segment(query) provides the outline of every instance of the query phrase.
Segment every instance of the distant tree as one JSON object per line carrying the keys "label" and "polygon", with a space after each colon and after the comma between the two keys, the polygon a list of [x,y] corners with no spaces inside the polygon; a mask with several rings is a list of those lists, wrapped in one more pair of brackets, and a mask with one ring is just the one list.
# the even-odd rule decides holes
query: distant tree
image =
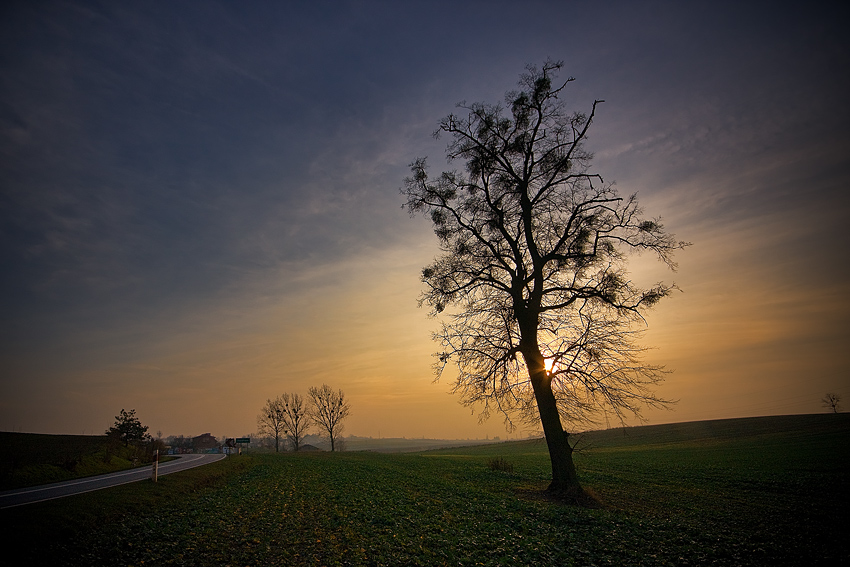
{"label": "distant tree", "polygon": [[115,423],[104,433],[108,436],[119,440],[126,446],[132,444],[148,441],[152,438],[147,433],[148,427],[142,425],[140,421],[135,415],[135,410],[126,411],[122,408],[119,415],[115,416]]}
{"label": "distant tree", "polygon": [[303,398],[297,394],[292,394],[284,393],[281,398],[283,402],[284,416],[284,431],[291,446],[294,451],[299,451],[304,437],[307,433],[312,422],[309,413],[308,408],[305,404]]}
{"label": "distant tree", "polygon": [[338,439],[344,427],[342,421],[350,414],[350,406],[345,398],[342,389],[335,391],[329,386],[324,383],[321,388],[310,387],[308,391],[310,399],[310,414],[313,421],[324,431],[330,442],[332,452],[336,448]]}
{"label": "distant tree", "polygon": [[275,451],[279,453],[280,447],[280,441],[285,432],[285,403],[282,397],[279,396],[273,400],[269,398],[257,417],[258,432],[273,438],[274,442]]}
{"label": "distant tree", "polygon": [[841,398],[839,394],[833,393],[827,393],[822,400],[822,405],[827,408],[832,410],[834,413],[838,413],[840,409],[840,402]]}
{"label": "distant tree", "polygon": [[503,414],[510,429],[513,415],[542,423],[552,466],[551,492],[581,494],[564,422],[591,421],[601,408],[620,416],[625,412],[638,414],[642,405],[665,405],[651,390],[662,378],[662,368],[643,363],[632,324],[643,321],[642,312],[672,292],[675,286],[662,284],[642,289],[629,278],[625,268],[629,252],[649,251],[673,269],[672,252],[687,245],[666,232],[659,220],[644,217],[634,195],[624,199],[589,168],[592,156],[583,146],[600,100],[594,101],[590,114],[567,112],[560,98],[572,78],[554,84],[562,63],[548,61],[539,69],[531,65],[519,81],[520,90],[506,93],[506,104],[460,103],[461,114],[450,114],[439,123],[437,134],[448,135],[447,159],[465,161],[465,172],[449,171],[431,180],[423,157],[411,163],[412,175],[405,179],[406,208],[411,214],[422,213],[430,217],[443,254],[421,271],[426,288],[420,300],[436,315],[452,307],[435,339],[442,345],[435,366],[438,378],[451,361],[459,371],[454,389],[467,405],[481,407],[482,420],[494,410]]}
{"label": "distant tree", "polygon": [[165,440],[165,444],[170,446],[176,449],[186,449],[190,447],[191,442],[191,438],[187,438],[182,435],[170,435]]}

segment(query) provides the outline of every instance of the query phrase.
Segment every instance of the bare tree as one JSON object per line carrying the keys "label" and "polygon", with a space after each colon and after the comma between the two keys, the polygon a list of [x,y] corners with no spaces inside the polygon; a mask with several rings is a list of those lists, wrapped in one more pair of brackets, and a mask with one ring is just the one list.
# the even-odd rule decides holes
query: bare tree
{"label": "bare tree", "polygon": [[280,447],[280,441],[285,431],[285,409],[283,397],[279,396],[275,400],[268,399],[257,418],[258,429],[258,433],[269,436],[274,438],[275,451],[279,453]]}
{"label": "bare tree", "polygon": [[283,405],[283,414],[284,432],[293,450],[298,451],[311,423],[311,419],[307,408],[304,402],[304,398],[297,394],[292,394],[284,393],[281,397]]}
{"label": "bare tree", "polygon": [[342,390],[335,391],[324,383],[321,388],[310,387],[308,391],[311,402],[310,413],[313,421],[323,429],[329,439],[332,451],[335,450],[337,440],[343,429],[342,421],[350,414],[350,406],[345,398]]}
{"label": "bare tree", "polygon": [[839,394],[833,393],[827,393],[822,400],[822,405],[826,408],[831,409],[834,413],[838,413],[840,409],[840,402],[841,398]]}
{"label": "bare tree", "polygon": [[465,404],[480,408],[482,420],[495,409],[503,414],[510,429],[514,416],[539,419],[546,438],[552,466],[551,490],[572,495],[582,492],[572,460],[572,448],[561,422],[589,421],[600,408],[621,416],[626,412],[638,414],[642,405],[665,405],[651,390],[662,378],[662,368],[643,363],[632,324],[641,321],[643,312],[671,292],[676,286],[660,283],[645,289],[630,281],[625,268],[629,252],[649,251],[673,269],[672,252],[687,245],[666,232],[659,219],[645,218],[634,195],[624,199],[597,174],[590,171],[591,154],[583,146],[600,100],[594,101],[590,114],[568,113],[560,99],[572,79],[553,84],[562,63],[547,61],[541,69],[529,66],[519,82],[520,90],[506,93],[506,106],[481,103],[459,104],[462,114],[451,114],[440,122],[436,135],[448,134],[447,159],[465,161],[465,172],[450,171],[429,179],[425,158],[411,163],[412,176],[405,179],[406,209],[430,216],[443,253],[421,271],[426,290],[420,300],[436,315],[451,307],[441,331],[434,335],[443,350],[436,355],[435,370],[439,379],[450,360],[459,371],[454,388]]}

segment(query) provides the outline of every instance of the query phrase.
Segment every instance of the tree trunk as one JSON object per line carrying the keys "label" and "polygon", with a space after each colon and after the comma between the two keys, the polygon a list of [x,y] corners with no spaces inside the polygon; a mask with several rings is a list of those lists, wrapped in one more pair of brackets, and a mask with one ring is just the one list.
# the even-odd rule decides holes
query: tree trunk
{"label": "tree trunk", "polygon": [[529,360],[528,367],[541,421],[549,452],[552,469],[552,481],[547,490],[553,492],[578,496],[582,491],[572,458],[573,450],[568,441],[568,434],[562,427],[556,401],[551,386],[551,381],[546,372],[542,354],[537,361]]}

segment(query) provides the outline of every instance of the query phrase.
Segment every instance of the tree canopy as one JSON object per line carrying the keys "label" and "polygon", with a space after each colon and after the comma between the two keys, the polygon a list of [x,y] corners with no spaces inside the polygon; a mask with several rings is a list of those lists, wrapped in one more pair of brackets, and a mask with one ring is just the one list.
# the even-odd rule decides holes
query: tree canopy
{"label": "tree canopy", "polygon": [[135,409],[126,412],[122,407],[119,415],[115,416],[115,423],[104,433],[108,436],[116,438],[126,445],[145,441],[150,439],[150,435],[147,434],[148,426],[143,426],[140,421],[135,415]]}
{"label": "tree canopy", "polygon": [[282,402],[283,416],[284,432],[291,446],[294,451],[299,451],[304,437],[307,433],[308,429],[312,423],[308,408],[305,404],[303,397],[295,393],[284,393],[280,398]]}
{"label": "tree canopy", "polygon": [[274,399],[268,399],[263,407],[257,417],[258,432],[273,437],[275,445],[275,451],[279,453],[280,447],[280,441],[285,432],[284,411],[284,402],[280,396]]}
{"label": "tree canopy", "polygon": [[331,451],[334,451],[343,429],[342,421],[350,414],[350,406],[341,389],[334,391],[328,384],[324,384],[320,387],[310,387],[308,393],[310,400],[310,411],[311,419],[324,431],[331,445]]}

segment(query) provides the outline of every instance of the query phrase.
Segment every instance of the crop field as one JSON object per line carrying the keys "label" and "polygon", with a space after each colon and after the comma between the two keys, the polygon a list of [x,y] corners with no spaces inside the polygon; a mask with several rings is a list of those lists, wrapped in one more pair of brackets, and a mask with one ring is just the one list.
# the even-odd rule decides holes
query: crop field
{"label": "crop field", "polygon": [[[849,522],[850,414],[838,414],[715,421],[603,431],[581,435],[576,461],[583,484],[600,500],[599,508],[576,507],[547,499],[543,493],[550,470],[544,441],[516,442],[406,454],[384,454],[364,452],[295,454],[249,454],[160,479],[60,500],[0,511],[4,537],[25,552],[21,563],[61,565],[752,565],[841,565],[850,563],[850,543],[842,526]],[[498,457],[510,470],[493,470],[488,464]]]}

